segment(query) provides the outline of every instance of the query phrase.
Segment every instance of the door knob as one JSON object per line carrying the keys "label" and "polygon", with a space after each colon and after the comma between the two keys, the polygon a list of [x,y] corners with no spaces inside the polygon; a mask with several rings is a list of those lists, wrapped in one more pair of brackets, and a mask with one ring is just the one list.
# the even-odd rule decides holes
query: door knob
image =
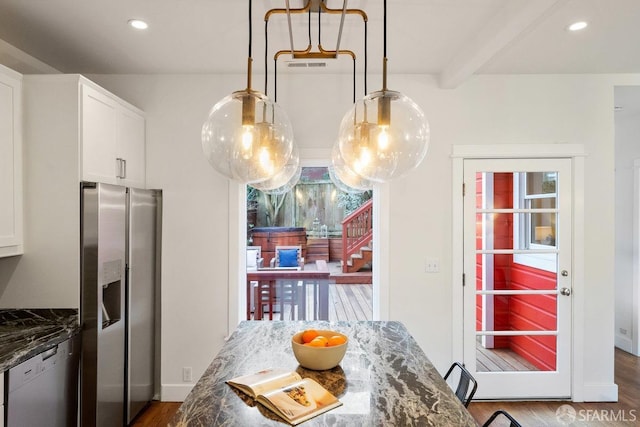
{"label": "door knob", "polygon": [[569,288],[564,287],[560,289],[560,294],[564,296],[570,296],[571,294],[571,289]]}

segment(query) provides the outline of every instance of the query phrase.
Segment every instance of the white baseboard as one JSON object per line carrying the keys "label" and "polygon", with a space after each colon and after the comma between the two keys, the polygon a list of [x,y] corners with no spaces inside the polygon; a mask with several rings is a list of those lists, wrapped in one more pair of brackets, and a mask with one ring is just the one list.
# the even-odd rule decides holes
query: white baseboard
{"label": "white baseboard", "polygon": [[632,340],[627,337],[620,335],[616,334],[615,339],[615,346],[626,352],[631,353],[633,353],[633,345]]}
{"label": "white baseboard", "polygon": [[194,384],[163,384],[161,387],[161,395],[160,400],[164,402],[183,402],[194,386]]}
{"label": "white baseboard", "polygon": [[583,390],[582,397],[584,398],[580,401],[589,402],[618,402],[618,388],[617,384],[609,384],[585,384]]}

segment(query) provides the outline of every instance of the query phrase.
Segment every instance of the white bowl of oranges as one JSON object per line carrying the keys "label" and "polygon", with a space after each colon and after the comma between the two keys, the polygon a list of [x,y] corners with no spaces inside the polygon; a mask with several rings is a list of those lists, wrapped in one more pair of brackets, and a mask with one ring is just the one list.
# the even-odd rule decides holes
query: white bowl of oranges
{"label": "white bowl of oranges", "polygon": [[293,352],[297,360],[302,367],[313,370],[327,370],[335,367],[340,363],[346,352],[348,339],[347,336],[336,331],[326,330],[307,329],[293,335],[292,340],[292,346]]}

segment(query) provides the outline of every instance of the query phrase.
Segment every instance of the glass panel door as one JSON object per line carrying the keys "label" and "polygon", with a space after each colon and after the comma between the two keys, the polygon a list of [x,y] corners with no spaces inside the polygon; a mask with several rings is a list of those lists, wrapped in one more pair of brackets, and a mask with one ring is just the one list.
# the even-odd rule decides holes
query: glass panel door
{"label": "glass panel door", "polygon": [[571,280],[569,269],[571,262],[571,160],[550,159],[502,160],[464,160],[466,194],[464,203],[465,273],[464,305],[465,321],[464,362],[481,384],[476,394],[481,398],[557,398],[570,396]]}

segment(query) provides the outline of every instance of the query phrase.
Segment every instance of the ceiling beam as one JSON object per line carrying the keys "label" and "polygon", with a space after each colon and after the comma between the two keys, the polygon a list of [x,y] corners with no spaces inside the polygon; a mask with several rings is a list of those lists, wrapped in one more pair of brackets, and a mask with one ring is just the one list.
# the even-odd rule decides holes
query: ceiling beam
{"label": "ceiling beam", "polygon": [[542,0],[515,2],[508,0],[503,8],[472,39],[453,58],[442,70],[439,77],[439,87],[446,89],[453,89],[463,83],[491,59],[517,39],[535,27],[567,0]]}
{"label": "ceiling beam", "polygon": [[22,74],[58,74],[60,71],[19,49],[3,40],[0,40],[0,63]]}

